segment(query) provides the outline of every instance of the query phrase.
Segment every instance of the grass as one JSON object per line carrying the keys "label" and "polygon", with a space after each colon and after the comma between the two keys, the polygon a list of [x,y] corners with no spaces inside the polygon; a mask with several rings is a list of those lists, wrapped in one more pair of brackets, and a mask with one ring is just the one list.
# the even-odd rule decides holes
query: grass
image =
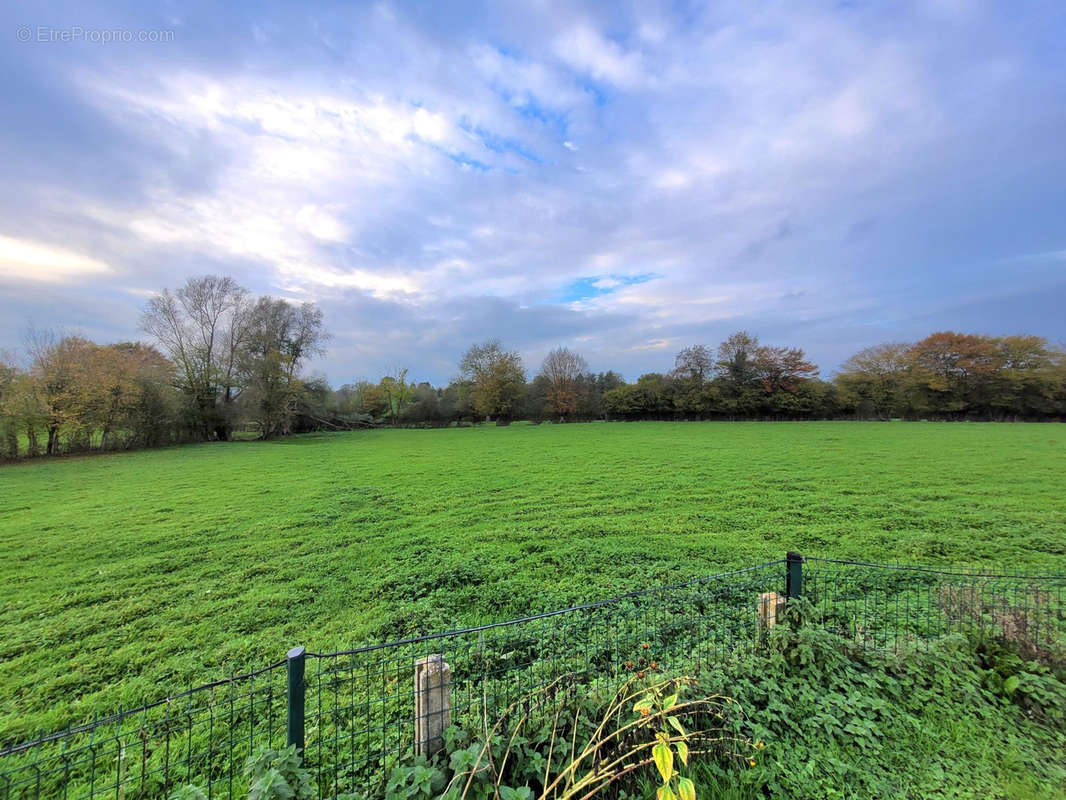
{"label": "grass", "polygon": [[602,423],[414,431],[390,430],[304,436],[275,442],[243,442],[35,462],[0,468],[0,585],[5,587],[0,648],[0,742],[9,743],[280,657],[295,643],[319,651],[545,610],[780,556],[788,549],[824,555],[932,563],[997,562],[1039,571],[1066,572],[1066,427],[1053,425],[817,423],[769,424]]}

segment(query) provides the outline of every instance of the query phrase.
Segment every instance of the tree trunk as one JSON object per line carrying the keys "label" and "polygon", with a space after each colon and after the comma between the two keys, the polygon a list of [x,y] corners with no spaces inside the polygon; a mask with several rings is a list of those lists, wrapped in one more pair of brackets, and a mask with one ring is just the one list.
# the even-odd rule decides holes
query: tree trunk
{"label": "tree trunk", "polygon": [[57,455],[59,448],[58,426],[53,424],[48,427],[48,435],[46,447],[46,455]]}
{"label": "tree trunk", "polygon": [[19,453],[19,446],[16,428],[13,421],[8,421],[5,426],[5,430],[4,434],[6,446],[6,453],[7,457],[14,459],[18,457]]}

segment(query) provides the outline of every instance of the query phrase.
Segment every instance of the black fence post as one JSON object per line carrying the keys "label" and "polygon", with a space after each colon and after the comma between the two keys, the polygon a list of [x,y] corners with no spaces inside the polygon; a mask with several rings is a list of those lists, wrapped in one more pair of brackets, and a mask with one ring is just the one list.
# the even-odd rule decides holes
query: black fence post
{"label": "black fence post", "polygon": [[786,555],[786,594],[789,601],[801,598],[803,594],[803,556],[795,552],[789,551]]}
{"label": "black fence post", "polygon": [[302,756],[305,744],[305,648],[300,646],[292,649],[287,653],[287,743],[288,747],[294,745]]}

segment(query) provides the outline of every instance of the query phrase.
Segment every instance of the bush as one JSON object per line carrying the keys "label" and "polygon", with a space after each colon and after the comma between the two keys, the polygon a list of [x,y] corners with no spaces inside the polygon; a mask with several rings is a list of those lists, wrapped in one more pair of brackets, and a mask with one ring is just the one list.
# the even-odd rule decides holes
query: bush
{"label": "bush", "polygon": [[702,691],[729,690],[746,714],[733,720],[737,734],[766,741],[765,755],[754,767],[740,771],[712,759],[700,762],[700,782],[729,797],[877,797],[881,798],[1000,797],[1059,797],[1066,782],[1066,685],[1054,667],[1021,658],[1016,645],[1002,639],[994,643],[953,636],[911,653],[895,654],[863,649],[858,643],[812,627],[777,626],[760,652],[737,656],[700,674]]}

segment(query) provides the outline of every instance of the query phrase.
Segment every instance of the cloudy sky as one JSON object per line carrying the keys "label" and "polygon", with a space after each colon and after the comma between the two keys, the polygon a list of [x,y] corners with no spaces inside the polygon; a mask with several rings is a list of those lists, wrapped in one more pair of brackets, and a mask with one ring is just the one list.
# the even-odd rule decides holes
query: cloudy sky
{"label": "cloudy sky", "polygon": [[235,4],[182,2],[2,4],[0,34],[0,348],[19,349],[28,326],[62,328],[103,342],[135,337],[146,296],[198,274],[229,273],[254,292],[319,303],[334,338],[315,368],[337,384],[405,365],[416,378],[445,382],[470,343],[498,336],[534,369],[549,349],[564,344],[584,354],[594,370],[617,368],[628,378],[672,367],[675,351],[690,343],[716,344],[736,329],[749,329],[768,343],[803,346],[828,375],[855,349],[885,340],[912,340],[939,329],[1066,336],[1066,2],[752,2],[654,5],[646,2]]}

